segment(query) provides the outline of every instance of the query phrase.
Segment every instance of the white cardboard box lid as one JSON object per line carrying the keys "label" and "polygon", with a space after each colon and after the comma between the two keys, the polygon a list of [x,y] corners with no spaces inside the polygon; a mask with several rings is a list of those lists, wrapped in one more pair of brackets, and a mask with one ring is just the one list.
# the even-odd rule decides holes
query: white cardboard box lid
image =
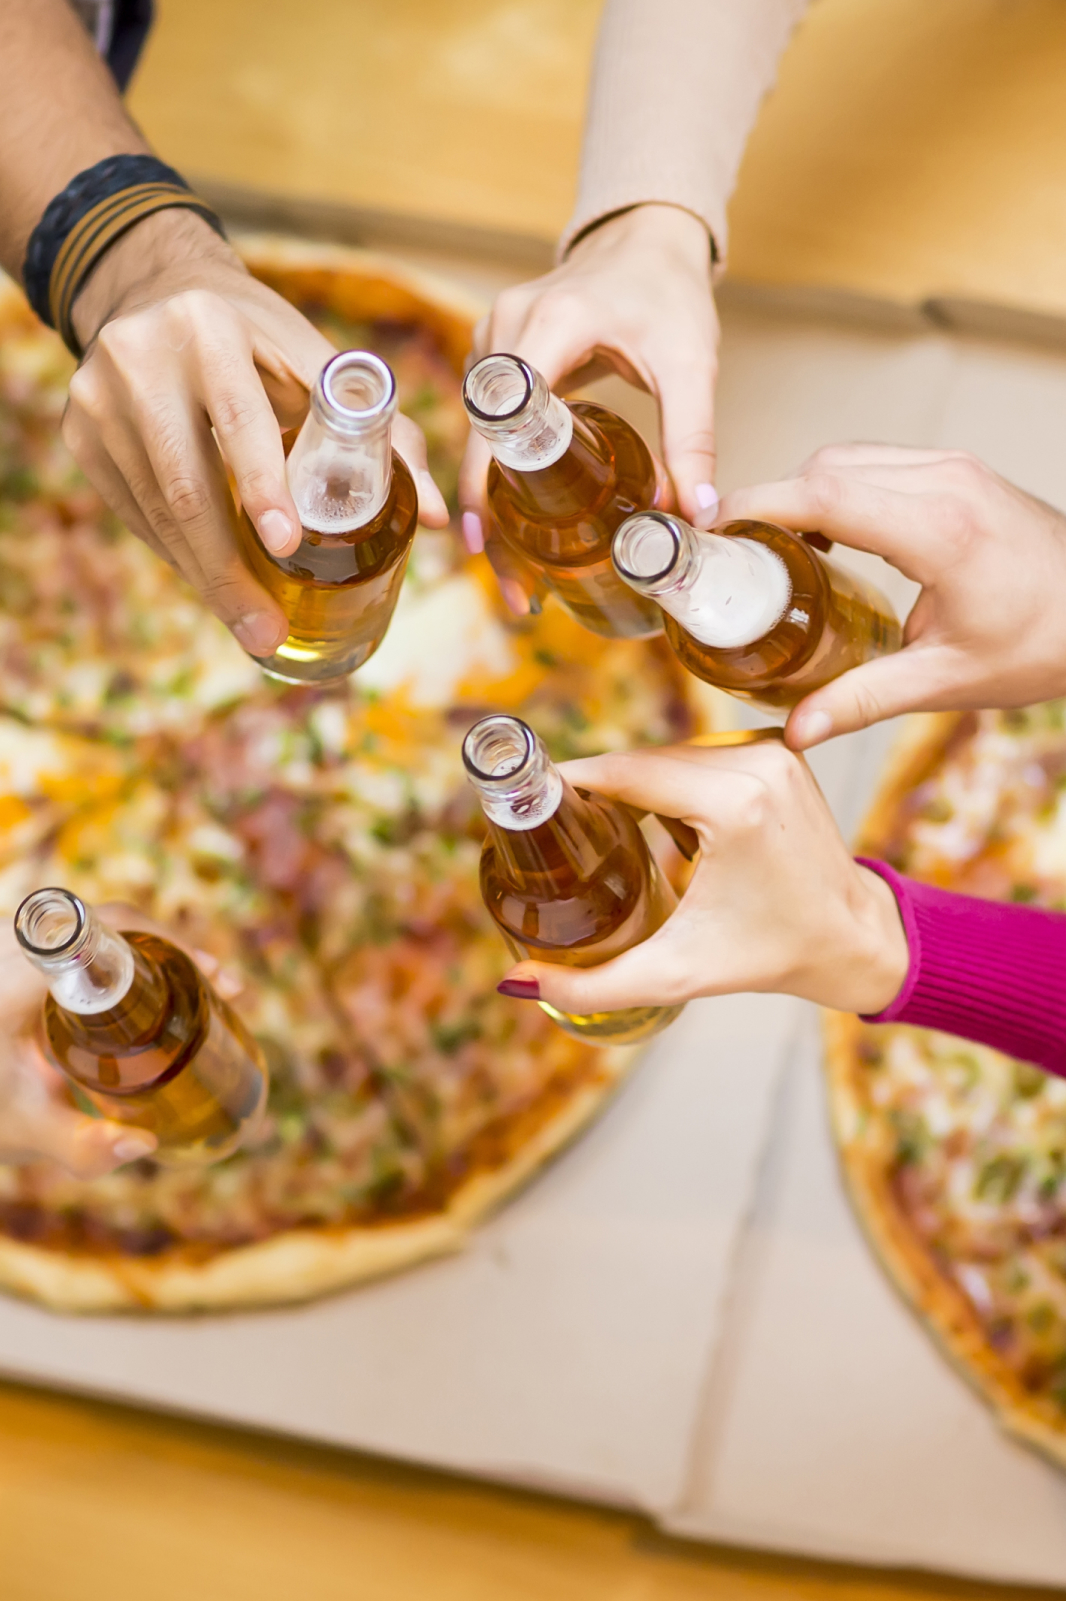
{"label": "white cardboard box lid", "polygon": [[892,1287],[862,1235],[843,1190],[828,1126],[817,1031],[810,1028],[784,1081],[758,1198],[738,1259],[727,1322],[705,1394],[688,1491],[666,1522],[677,1533],[842,1559],[938,1569],[1009,1581],[1061,1585],[1066,1581],[1066,1475],[1002,1433],[985,1403],[957,1373]]}
{"label": "white cardboard box lid", "polygon": [[307,1307],[252,1314],[195,1318],[63,1317],[0,1298],[0,1369],[12,1374],[655,1510],[673,1505],[684,1485],[701,1390],[739,1232],[748,1206],[776,1083],[798,1015],[797,1004],[780,998],[738,997],[694,1004],[649,1050],[635,1077],[596,1126],[474,1237],[463,1255]]}

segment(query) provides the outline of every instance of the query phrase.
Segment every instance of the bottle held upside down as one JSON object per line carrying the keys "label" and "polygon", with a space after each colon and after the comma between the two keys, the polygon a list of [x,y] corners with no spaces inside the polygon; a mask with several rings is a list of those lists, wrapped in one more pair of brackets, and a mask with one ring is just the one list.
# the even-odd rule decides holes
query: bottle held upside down
{"label": "bottle held upside down", "polygon": [[417,495],[410,471],[391,448],[390,427],[396,407],[395,381],[389,367],[371,352],[348,351],[331,358],[315,385],[308,415],[287,460],[287,480],[302,521],[302,542],[289,557],[268,554],[245,511],[239,515],[240,544],[248,568],[279,604],[289,622],[289,636],[269,658],[255,658],[270,676],[292,684],[324,684],[340,681],[367,661],[382,641],[397,601],[417,523]]}
{"label": "bottle held upside down", "polygon": [[620,583],[610,559],[611,538],[621,522],[635,511],[658,504],[658,480],[652,455],[636,431],[618,415],[592,402],[566,403],[550,392],[542,376],[516,356],[495,353],[474,364],[464,381],[464,402],[472,425],[489,442],[494,458],[488,477],[488,507],[501,537],[583,625],[599,634],[615,637],[650,637],[662,631],[663,622],[657,606]]}
{"label": "bottle held upside down", "polygon": [[261,1050],[238,1017],[217,994],[188,956],[166,939],[137,930],[118,934],[98,921],[79,898],[63,888],[34,891],[17,909],[15,930],[25,955],[48,977],[50,988],[42,1016],[43,1046],[50,1059],[106,1118],[155,1134],[159,1144],[153,1159],[173,1166],[202,1166],[232,1155],[259,1117],[267,1099],[267,1071]]}
{"label": "bottle held upside down", "polygon": [[804,696],[862,663],[901,648],[902,630],[889,602],[878,590],[837,566],[795,533],[768,523],[746,520],[729,523],[711,533],[700,532],[676,516],[654,512],[635,515],[619,528],[613,543],[613,560],[620,577],[637,592],[654,598],[664,612],[666,637],[682,664],[699,679],[775,713],[786,712]]}
{"label": "bottle held upside down", "polygon": [[[667,919],[676,902],[630,812],[603,797],[575,790],[555,768],[539,739],[525,723],[513,716],[495,715],[480,720],[463,742],[464,763],[488,821],[488,835],[481,858],[481,888],[485,904],[514,956],[583,967],[599,965],[646,939]],[[680,1013],[682,1006],[644,1006],[585,1016],[563,1014],[544,1001],[540,1006],[567,1032],[593,1043],[608,1045],[636,1043],[658,1033]]]}

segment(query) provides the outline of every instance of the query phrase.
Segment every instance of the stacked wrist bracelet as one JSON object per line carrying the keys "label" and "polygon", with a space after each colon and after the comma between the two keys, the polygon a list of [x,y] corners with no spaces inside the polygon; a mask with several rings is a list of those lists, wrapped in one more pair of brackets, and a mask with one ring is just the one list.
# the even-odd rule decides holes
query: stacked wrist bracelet
{"label": "stacked wrist bracelet", "polygon": [[29,241],[23,271],[25,290],[33,308],[44,323],[55,328],[76,357],[82,353],[71,319],[74,301],[93,268],[114,242],[137,223],[157,211],[175,208],[191,209],[224,238],[224,229],[215,212],[194,194],[179,173],[154,157],[127,154],[110,157],[79,173],[47,207]]}

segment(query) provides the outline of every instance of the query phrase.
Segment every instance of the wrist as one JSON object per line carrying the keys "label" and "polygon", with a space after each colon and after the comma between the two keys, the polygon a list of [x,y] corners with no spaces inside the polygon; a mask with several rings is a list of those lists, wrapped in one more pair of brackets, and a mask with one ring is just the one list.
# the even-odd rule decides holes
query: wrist
{"label": "wrist", "polygon": [[714,259],[713,240],[705,222],[698,216],[682,207],[666,202],[646,202],[606,217],[592,226],[571,247],[566,259],[572,259],[579,251],[588,253],[614,247],[655,249],[682,256],[693,266],[709,273]]}
{"label": "wrist", "polygon": [[904,986],[910,967],[911,954],[898,903],[890,885],[874,872],[856,863],[846,899],[845,915],[817,970],[797,992],[832,1009],[872,1016],[890,1007]]}
{"label": "wrist", "polygon": [[245,269],[233,249],[202,218],[188,210],[177,208],[153,213],[120,237],[101,259],[84,283],[72,310],[73,325],[84,350],[108,320],[122,312],[188,286],[191,268],[210,263],[213,269],[230,270],[245,277]]}

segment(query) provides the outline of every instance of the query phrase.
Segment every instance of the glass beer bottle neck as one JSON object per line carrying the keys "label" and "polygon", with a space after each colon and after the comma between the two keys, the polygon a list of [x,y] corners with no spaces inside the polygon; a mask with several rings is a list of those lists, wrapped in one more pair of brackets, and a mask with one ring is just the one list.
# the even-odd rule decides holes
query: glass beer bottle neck
{"label": "glass beer bottle neck", "polygon": [[550,465],[534,470],[516,468],[497,459],[498,472],[509,487],[514,506],[532,521],[549,520],[564,522],[579,518],[585,537],[580,542],[583,546],[589,539],[598,544],[603,535],[596,526],[595,515],[612,490],[614,478],[614,462],[609,446],[599,430],[588,419],[568,413],[572,418],[572,428],[566,449]]}
{"label": "glass beer bottle neck", "polygon": [[680,519],[659,512],[631,516],[615,535],[612,554],[617,573],[639,593],[650,597],[700,643],[716,649],[742,648],[766,637],[786,613],[793,593],[789,568],[774,549],[754,538],[698,531]]}
{"label": "glass beer bottle neck", "polygon": [[62,888],[48,888],[36,892],[24,900],[15,917],[16,934],[26,956],[46,976],[53,999],[66,1011],[77,1016],[96,1017],[120,1006],[138,980],[138,968],[132,948],[122,935],[100,923],[80,899]]}
{"label": "glass beer bottle neck", "polygon": [[396,409],[395,383],[389,367],[372,353],[352,351],[333,357],[321,374],[312,393],[310,410],[287,460],[287,480],[304,528],[321,535],[343,535],[372,522],[388,502],[392,479],[391,423]]}
{"label": "glass beer bottle neck", "polygon": [[488,818],[488,832],[496,852],[497,869],[503,876],[528,887],[533,880],[542,884],[544,894],[559,897],[567,895],[591,879],[616,841],[614,837],[604,838],[603,819],[595,806],[581,797],[565,780],[560,780],[562,791],[556,810],[544,821],[532,828],[514,828],[492,818]]}
{"label": "glass beer bottle neck", "polygon": [[464,764],[487,819],[490,839],[496,848],[501,870],[517,879],[544,875],[574,884],[594,871],[610,845],[598,838],[603,832],[601,813],[570,786],[551,761],[541,740],[520,720],[503,714],[482,719],[467,735],[463,749]]}

